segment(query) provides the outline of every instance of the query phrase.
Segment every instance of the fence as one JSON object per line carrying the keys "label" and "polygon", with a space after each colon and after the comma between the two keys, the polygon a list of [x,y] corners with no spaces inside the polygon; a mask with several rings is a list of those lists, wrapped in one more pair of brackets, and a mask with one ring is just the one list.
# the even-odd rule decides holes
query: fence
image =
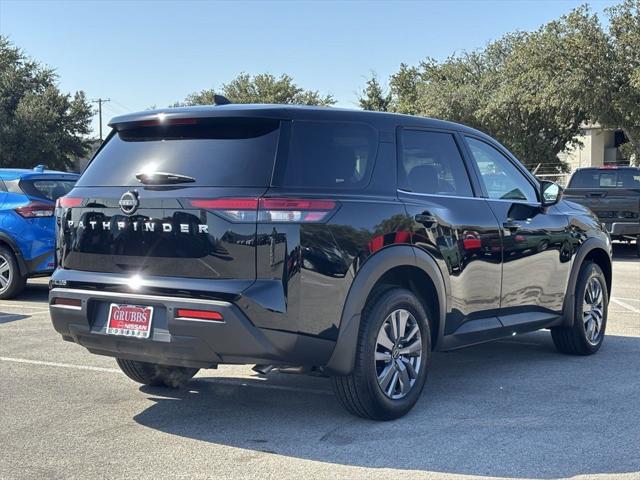
{"label": "fence", "polygon": [[570,174],[564,173],[560,173],[556,174],[537,174],[536,177],[542,180],[546,180],[554,182],[558,184],[564,188],[567,184],[570,176]]}

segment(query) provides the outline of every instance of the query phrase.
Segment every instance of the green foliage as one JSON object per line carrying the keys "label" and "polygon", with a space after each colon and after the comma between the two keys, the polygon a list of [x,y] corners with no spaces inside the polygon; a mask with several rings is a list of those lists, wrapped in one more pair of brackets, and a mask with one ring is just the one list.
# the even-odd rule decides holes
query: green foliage
{"label": "green foliage", "polygon": [[582,124],[596,119],[599,106],[593,100],[606,98],[607,90],[606,78],[609,73],[609,47],[607,35],[600,25],[598,18],[584,6],[532,32],[519,32],[508,34],[479,51],[459,54],[440,61],[428,58],[416,66],[401,65],[399,71],[392,75],[389,82],[391,93],[389,110],[404,113],[423,115],[463,123],[484,131],[503,143],[531,169],[541,163],[540,173],[556,172],[565,168],[556,155],[574,142]]}
{"label": "green foliage", "polygon": [[50,168],[67,169],[73,165],[73,159],[83,156],[90,148],[90,122],[93,112],[83,92],[76,92],[73,96],[61,93],[57,86],[57,76],[54,70],[43,66],[27,57],[20,49],[11,44],[7,38],[0,36],[0,167],[18,167],[29,168],[42,163]]}
{"label": "green foliage", "polygon": [[229,83],[223,84],[220,90],[210,89],[190,94],[183,103],[177,103],[172,106],[193,105],[212,105],[214,94],[220,94],[225,96],[233,103],[244,103],[293,104],[329,106],[335,104],[335,99],[330,95],[322,95],[316,90],[306,90],[298,86],[289,75],[284,74],[277,78],[270,74],[260,74],[253,76],[246,73],[242,73]]}
{"label": "green foliage", "polygon": [[375,74],[373,74],[371,78],[367,80],[366,85],[359,99],[359,104],[361,108],[365,110],[385,112],[389,110],[391,102],[391,93],[385,93]]}
{"label": "green foliage", "polygon": [[609,19],[610,63],[610,71],[607,77],[607,87],[608,94],[600,106],[598,118],[603,125],[613,128],[622,128],[630,142],[630,146],[626,147],[627,151],[632,148],[636,161],[640,161],[640,0],[625,0],[619,5],[609,8],[607,12]]}
{"label": "green foliage", "polygon": [[623,159],[629,162],[630,165],[640,166],[640,158],[636,149],[635,145],[630,142],[626,142],[619,147],[620,153]]}

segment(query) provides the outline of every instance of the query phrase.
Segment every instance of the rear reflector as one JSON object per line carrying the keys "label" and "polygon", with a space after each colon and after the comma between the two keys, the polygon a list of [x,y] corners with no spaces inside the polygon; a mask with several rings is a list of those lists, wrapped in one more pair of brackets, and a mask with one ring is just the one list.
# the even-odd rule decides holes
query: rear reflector
{"label": "rear reflector", "polygon": [[57,203],[57,207],[58,206],[65,208],[76,207],[80,206],[83,200],[82,198],[74,197],[70,197],[64,196],[59,198],[56,203]]}
{"label": "rear reflector", "polygon": [[20,215],[25,218],[29,218],[50,217],[54,215],[55,207],[54,205],[40,202],[32,202],[27,205],[19,207],[14,210]]}
{"label": "rear reflector", "polygon": [[53,299],[52,304],[55,305],[66,306],[70,307],[81,308],[81,300],[79,299],[57,297]]}
{"label": "rear reflector", "polygon": [[223,316],[219,312],[203,310],[181,309],[177,309],[177,318],[186,319],[217,321],[219,322],[223,321]]}
{"label": "rear reflector", "polygon": [[281,223],[286,222],[300,223],[320,222],[328,218],[337,207],[337,203],[332,200],[277,198],[223,198],[219,199],[194,199],[189,201],[193,207],[213,210],[230,220],[236,222]]}

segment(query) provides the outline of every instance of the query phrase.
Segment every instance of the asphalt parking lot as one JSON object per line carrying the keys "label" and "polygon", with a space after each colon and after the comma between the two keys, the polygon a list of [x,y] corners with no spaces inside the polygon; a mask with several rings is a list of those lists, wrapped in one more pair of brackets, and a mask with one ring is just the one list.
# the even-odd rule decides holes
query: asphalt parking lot
{"label": "asphalt parking lot", "polygon": [[185,391],[169,391],[139,387],[119,372],[113,359],[91,355],[77,345],[63,342],[51,327],[48,315],[46,279],[32,282],[19,301],[0,301],[0,479],[175,478],[469,478],[473,477],[540,478],[640,478],[640,263],[631,247],[616,246],[613,288],[606,342],[598,355],[584,359],[556,354],[548,332],[539,332],[454,352],[436,354],[427,386],[420,402],[407,417],[391,423],[364,421],[348,415],[334,397],[327,379],[275,374],[260,379],[247,365],[201,372]]}

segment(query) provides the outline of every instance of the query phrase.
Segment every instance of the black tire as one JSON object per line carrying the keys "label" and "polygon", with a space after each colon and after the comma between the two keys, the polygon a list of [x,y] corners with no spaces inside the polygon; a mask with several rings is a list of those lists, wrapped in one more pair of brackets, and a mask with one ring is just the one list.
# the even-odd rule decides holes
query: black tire
{"label": "black tire", "polygon": [[[592,262],[585,262],[581,267],[576,286],[574,312],[574,316],[571,327],[557,327],[551,328],[551,335],[556,348],[559,352],[574,355],[590,355],[596,353],[600,348],[604,339],[607,321],[608,302],[609,298],[605,276],[599,266]],[[598,336],[590,341],[588,337],[587,328],[584,318],[584,312],[585,294],[588,286],[592,279],[596,279],[602,289],[602,311],[600,327]]]}
{"label": "black tire", "polygon": [[144,385],[155,386],[160,386],[172,388],[179,388],[184,386],[200,369],[175,366],[170,366],[117,358],[116,360],[123,373],[133,380]]}
{"label": "black tire", "polygon": [[6,247],[0,246],[0,276],[3,276],[0,280],[0,299],[10,299],[15,297],[21,293],[25,287],[27,279],[26,276],[21,275],[20,269],[14,253]]}
{"label": "black tire", "polygon": [[639,258],[640,256],[640,235],[636,237],[636,253]]}
{"label": "black tire", "polygon": [[[354,370],[350,375],[332,377],[334,392],[344,407],[354,415],[375,420],[392,420],[405,415],[415,404],[421,395],[427,376],[431,353],[431,339],[428,315],[418,298],[410,291],[400,288],[378,290],[363,309],[356,351]],[[412,357],[418,369],[412,385],[403,398],[390,398],[379,383],[378,376],[383,374],[387,366],[391,369],[396,361],[405,366],[408,357],[401,356],[399,360],[390,353],[390,363],[376,361],[376,349],[380,347],[378,343],[378,335],[383,327],[383,323],[389,326],[388,320],[392,313],[399,311],[408,311],[411,315],[405,324],[417,325],[421,338],[420,358]],[[398,349],[398,341],[395,341],[394,351]],[[380,373],[379,368],[384,369]]]}

